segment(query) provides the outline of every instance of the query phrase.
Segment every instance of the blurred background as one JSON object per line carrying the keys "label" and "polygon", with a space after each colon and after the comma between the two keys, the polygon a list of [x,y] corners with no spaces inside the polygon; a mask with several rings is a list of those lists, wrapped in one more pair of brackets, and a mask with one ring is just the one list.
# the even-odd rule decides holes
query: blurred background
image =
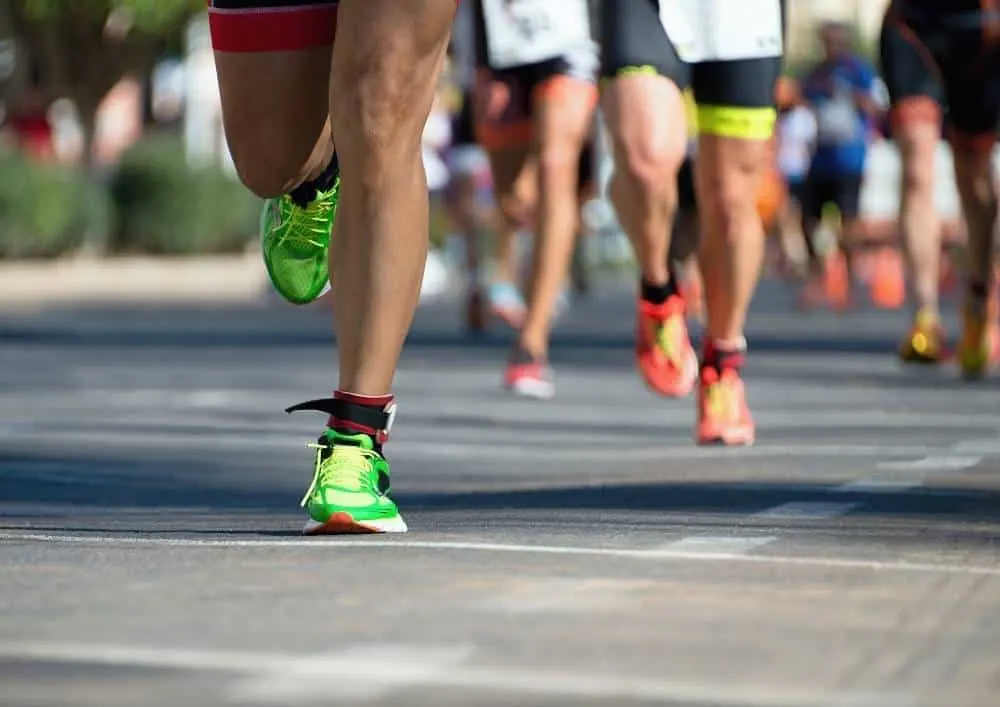
{"label": "blurred background", "polygon": [[[81,297],[97,284],[74,283],[74,273],[102,267],[94,261],[116,256],[115,268],[136,267],[137,258],[214,256],[218,268],[227,268],[234,292],[264,291],[260,270],[249,255],[255,238],[258,202],[235,182],[222,132],[218,96],[203,0],[92,0],[84,3],[53,0],[6,0],[0,4],[0,264],[0,301],[23,298],[28,287],[34,297]],[[798,0],[790,3],[787,72],[792,78],[806,73],[821,55],[816,27],[832,19],[850,25],[856,52],[875,64],[878,26],[887,0]],[[898,159],[891,143],[878,127],[874,131],[862,202],[863,230],[891,244],[898,197]],[[446,77],[427,132],[425,153],[430,181],[437,190],[448,185],[446,116],[459,109],[459,93]],[[590,265],[620,267],[630,261],[630,251],[600,193],[588,221],[599,237],[586,240],[586,260]],[[433,252],[425,285],[429,295],[446,290],[449,270],[459,260],[445,212],[438,206],[432,220]],[[938,173],[938,201],[952,236],[961,239],[956,196],[948,168]],[[130,290],[139,295],[163,278],[146,269],[132,276]],[[61,289],[57,292],[46,267],[59,260]],[[95,282],[129,279],[124,274],[94,277]],[[941,143],[940,165],[947,167],[949,150]],[[194,286],[201,278],[197,274],[178,279]],[[602,156],[601,174],[608,174],[607,159]],[[170,277],[172,290],[182,286]]]}

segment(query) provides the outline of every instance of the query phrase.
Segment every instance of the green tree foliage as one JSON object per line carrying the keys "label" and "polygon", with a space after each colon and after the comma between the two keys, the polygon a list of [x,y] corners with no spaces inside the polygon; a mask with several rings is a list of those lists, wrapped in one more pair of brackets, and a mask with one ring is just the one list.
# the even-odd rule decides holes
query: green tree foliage
{"label": "green tree foliage", "polygon": [[19,43],[19,50],[27,55],[37,68],[42,90],[52,96],[67,96],[76,102],[89,146],[93,133],[94,119],[99,102],[115,84],[126,75],[135,74],[143,78],[167,47],[176,46],[188,19],[205,10],[205,0],[8,0],[9,19]]}
{"label": "green tree foliage", "polygon": [[136,29],[153,34],[173,33],[188,18],[193,14],[204,10],[206,3],[201,0],[15,0],[14,5],[20,7],[21,15],[33,21],[49,21],[56,20],[69,14],[88,16],[103,26],[113,12],[125,13],[122,18],[129,17]]}

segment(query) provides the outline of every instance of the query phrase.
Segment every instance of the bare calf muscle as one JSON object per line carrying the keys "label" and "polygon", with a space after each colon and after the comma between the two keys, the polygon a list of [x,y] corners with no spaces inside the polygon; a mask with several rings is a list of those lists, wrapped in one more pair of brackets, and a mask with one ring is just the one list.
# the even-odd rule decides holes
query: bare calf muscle
{"label": "bare calf muscle", "polygon": [[[299,303],[315,300],[328,280],[331,238],[337,209],[337,257],[333,259],[336,331],[340,361],[340,384],[333,396],[295,405],[288,412],[307,410],[328,414],[327,426],[315,447],[313,480],[302,502],[309,512],[305,533],[405,532],[406,526],[389,494],[389,465],[383,454],[396,406],[390,390],[399,354],[416,306],[428,233],[428,199],[419,142],[447,45],[456,0],[345,0],[340,4],[318,0],[216,0],[211,9],[227,127],[240,176],[253,190],[270,196],[263,217],[265,261],[274,283],[288,300]],[[331,128],[342,149],[334,155]],[[341,39],[333,41],[338,23]]]}
{"label": "bare calf muscle", "polygon": [[[756,205],[757,181],[762,173],[775,118],[774,93],[781,64],[784,7],[781,0],[755,0],[752,16],[756,48],[742,42],[741,29],[723,30],[710,3],[687,12],[664,12],[664,0],[641,0],[603,4],[605,108],[616,156],[616,173],[610,187],[619,218],[635,248],[641,271],[637,312],[636,363],[642,378],[652,391],[668,397],[685,396],[698,385],[696,440],[700,443],[750,444],[756,431],[746,405],[741,374],[745,345],[741,332],[763,254],[763,231]],[[685,300],[668,265],[670,235],[678,200],[676,181],[685,150],[684,132],[677,127],[685,122],[679,90],[690,87],[696,105],[698,130],[697,193],[702,226],[700,252],[708,319],[700,367],[687,330]],[[675,44],[682,33],[687,41]]]}

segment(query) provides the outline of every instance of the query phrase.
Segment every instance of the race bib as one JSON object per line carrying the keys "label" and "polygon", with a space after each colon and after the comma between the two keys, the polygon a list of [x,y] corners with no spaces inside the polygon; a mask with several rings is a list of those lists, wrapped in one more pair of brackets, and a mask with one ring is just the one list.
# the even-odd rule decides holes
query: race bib
{"label": "race bib", "polygon": [[832,100],[824,103],[817,109],[817,134],[818,142],[824,144],[843,144],[852,142],[857,139],[859,130],[859,118],[852,102],[848,100]]}
{"label": "race bib", "polygon": [[783,36],[780,0],[659,0],[660,17],[661,23],[682,60],[689,63],[779,57],[783,55]]}
{"label": "race bib", "polygon": [[538,63],[560,57],[583,46],[587,46],[592,42],[587,0],[482,0],[483,12],[486,32],[490,68],[501,69]]}

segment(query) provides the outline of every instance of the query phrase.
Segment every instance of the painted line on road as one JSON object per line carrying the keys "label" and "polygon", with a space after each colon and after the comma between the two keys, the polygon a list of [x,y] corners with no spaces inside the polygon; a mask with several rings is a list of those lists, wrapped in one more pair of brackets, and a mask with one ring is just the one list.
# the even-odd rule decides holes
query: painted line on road
{"label": "painted line on road", "polygon": [[789,519],[805,520],[816,519],[828,519],[844,515],[861,505],[857,503],[818,502],[790,502],[775,506],[753,514],[752,518],[766,520]]}
{"label": "painted line on road", "polygon": [[[328,655],[293,659],[280,670],[270,669],[238,682],[229,691],[230,700],[238,704],[312,704],[329,701],[331,680],[336,682],[337,701],[367,702],[385,697],[400,690],[438,683],[450,673],[458,669],[473,653],[472,647],[457,647],[374,645]],[[377,669],[370,666],[380,666],[387,674],[376,677],[372,675]],[[362,666],[368,666],[364,671],[357,668]]]}
{"label": "painted line on road", "polygon": [[[384,657],[381,661],[359,659],[365,651],[312,655],[162,648],[128,645],[21,642],[0,643],[0,659],[29,660],[66,664],[177,669],[204,672],[229,672],[251,677],[237,682],[228,695],[233,702],[272,704],[311,703],[322,697],[328,697],[331,683],[354,699],[378,696],[364,690],[380,688],[383,692],[416,685],[457,690],[584,699],[641,700],[672,703],[714,704],[723,707],[854,707],[912,705],[914,698],[896,693],[838,693],[823,695],[819,689],[780,689],[772,685],[695,683],[622,675],[598,675],[591,671],[567,671],[464,664],[464,652],[449,649],[387,646],[370,648]],[[408,662],[415,657],[418,667],[412,670]],[[350,685],[358,686],[357,698],[351,693]],[[396,672],[403,671],[403,679],[396,683]],[[428,663],[427,654],[439,656]]]}
{"label": "painted line on road", "polygon": [[956,444],[951,447],[951,451],[956,454],[967,454],[972,455],[995,456],[1000,455],[1000,427],[997,428],[995,437],[965,440]]}
{"label": "painted line on road", "polygon": [[927,455],[917,459],[884,461],[877,464],[876,469],[882,472],[893,472],[889,475],[879,474],[845,483],[829,489],[833,492],[892,493],[916,489],[924,485],[931,476],[958,472],[975,466],[982,462],[982,456],[947,454],[945,455]]}
{"label": "painted line on road", "polygon": [[725,555],[744,554],[778,540],[778,536],[689,536],[664,545],[658,549],[682,553],[687,552],[697,554],[721,554]]}
{"label": "painted line on road", "polygon": [[688,561],[728,561],[755,564],[779,564],[792,566],[920,573],[938,573],[958,575],[1000,576],[1000,561],[993,565],[982,565],[869,560],[828,557],[676,551],[663,549],[659,550],[477,542],[413,540],[391,538],[375,539],[322,538],[280,539],[239,539],[225,540],[215,539],[21,533],[2,532],[0,542],[31,542],[65,544],[101,545],[115,547],[259,548],[285,547],[301,550],[319,550],[386,549],[470,552],[504,554],[532,554],[556,556],[580,556],[657,561],[681,560]]}
{"label": "painted line on road", "polygon": [[923,485],[926,480],[924,475],[890,478],[862,478],[833,487],[828,490],[833,493],[861,493],[876,494],[880,493],[889,494],[912,490]]}
{"label": "painted line on road", "polygon": [[978,465],[982,460],[982,456],[942,455],[928,455],[919,459],[907,461],[902,460],[881,462],[876,467],[881,470],[902,471],[949,472],[960,471]]}

